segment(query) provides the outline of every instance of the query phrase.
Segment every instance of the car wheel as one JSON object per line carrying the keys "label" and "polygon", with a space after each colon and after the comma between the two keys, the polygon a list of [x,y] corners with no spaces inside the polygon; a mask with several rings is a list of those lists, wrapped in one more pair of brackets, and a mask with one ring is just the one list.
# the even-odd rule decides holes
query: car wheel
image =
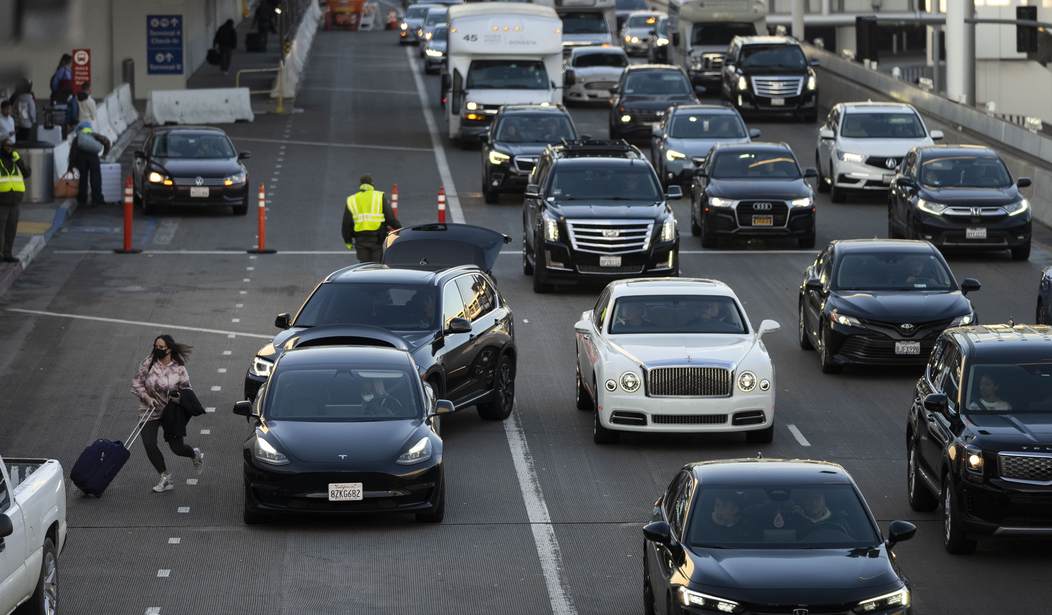
{"label": "car wheel", "polygon": [[891,239],[899,239],[893,220],[889,214],[887,236]]}
{"label": "car wheel", "polygon": [[142,212],[145,215],[153,215],[155,212],[155,206],[153,206],[147,198],[144,193],[140,199]]}
{"label": "car wheel", "polygon": [[816,241],[816,236],[813,228],[810,233],[802,237],[798,238],[797,242],[800,249],[814,249]]}
{"label": "car wheel", "polygon": [[643,601],[644,615],[655,615],[655,599],[647,562],[647,546],[644,542],[642,561],[643,569]]}
{"label": "car wheel", "polygon": [[20,615],[54,615],[57,611],[58,589],[58,572],[56,548],[51,538],[45,538],[42,549],[42,561],[35,590],[31,598],[15,612]]}
{"label": "car wheel", "polygon": [[522,259],[522,267],[524,275],[528,276],[533,275],[534,271],[534,267],[529,261],[527,253],[527,244],[524,235],[521,253]]}
{"label": "car wheel", "polygon": [[598,410],[593,413],[593,442],[601,445],[615,443],[619,438],[618,432],[604,427],[601,423]]}
{"label": "car wheel", "polygon": [[840,373],[841,367],[833,362],[833,357],[829,350],[829,330],[820,326],[818,354],[821,371],[827,374]]}
{"label": "car wheel", "polygon": [[809,123],[813,124],[817,122],[818,116],[817,110],[814,110],[803,115],[801,121],[804,123]]}
{"label": "car wheel", "polygon": [[508,354],[503,354],[498,361],[494,376],[493,391],[486,401],[476,405],[480,417],[486,420],[505,420],[513,410],[515,397],[515,362]]}
{"label": "car wheel", "polygon": [[765,444],[773,442],[774,432],[774,425],[773,424],[767,428],[760,430],[755,430],[746,432],[746,441],[751,444]]}
{"label": "car wheel", "polygon": [[819,193],[829,193],[829,187],[822,169],[820,157],[816,150],[815,156],[818,175],[816,184],[816,188]]}
{"label": "car wheel", "polygon": [[1024,261],[1029,259],[1031,248],[1031,243],[1028,241],[1025,245],[1011,249],[1011,258],[1015,261]]}
{"label": "car wheel", "polygon": [[[829,190],[832,202],[837,203],[844,203],[846,200],[846,189],[838,188],[835,183],[831,183]],[[830,175],[835,178],[832,174]]]}
{"label": "car wheel", "polygon": [[718,239],[716,235],[708,230],[706,225],[701,225],[701,244],[703,248],[712,249],[718,247]]}
{"label": "car wheel", "polygon": [[947,479],[944,479],[943,490],[943,514],[944,546],[947,552],[954,554],[969,554],[975,551],[977,543],[974,539],[969,539],[965,533],[958,508],[957,497]]}
{"label": "car wheel", "polygon": [[486,204],[497,204],[499,201],[499,192],[495,190],[487,190],[483,190],[484,200]]}
{"label": "car wheel", "polygon": [[587,411],[594,409],[594,404],[590,394],[584,386],[581,376],[579,363],[576,369],[576,407],[578,410]]}
{"label": "car wheel", "polygon": [[142,197],[138,193],[133,190],[133,205],[137,208],[142,208]]}
{"label": "car wheel", "polygon": [[907,488],[909,505],[913,510],[921,512],[929,512],[935,510],[938,506],[938,500],[925,485],[921,476],[915,443],[909,438],[907,446]]}
{"label": "car wheel", "polygon": [[268,519],[268,515],[259,509],[255,504],[254,497],[246,479],[245,486],[243,513],[243,520],[246,525],[255,525],[265,523]]}
{"label": "car wheel", "polygon": [[535,246],[533,251],[534,255],[533,289],[535,293],[546,293],[550,290],[550,286],[547,280],[547,275],[544,252],[544,249],[539,249]]}
{"label": "car wheel", "polygon": [[1042,300],[1038,298],[1036,306],[1035,321],[1036,324],[1048,324],[1045,322],[1044,313],[1045,311]]}
{"label": "car wheel", "polygon": [[697,219],[693,202],[691,205],[690,224],[691,235],[696,237],[701,235],[702,230],[697,221]]}
{"label": "car wheel", "polygon": [[800,300],[798,310],[798,342],[801,349],[806,350],[813,350],[814,348],[806,329],[804,308],[802,299]]}
{"label": "car wheel", "polygon": [[444,480],[440,482],[438,500],[436,504],[434,504],[430,510],[416,513],[415,517],[418,522],[427,523],[440,523],[444,520],[445,496]]}
{"label": "car wheel", "polygon": [[249,206],[247,195],[242,204],[232,207],[233,214],[237,216],[246,216]]}

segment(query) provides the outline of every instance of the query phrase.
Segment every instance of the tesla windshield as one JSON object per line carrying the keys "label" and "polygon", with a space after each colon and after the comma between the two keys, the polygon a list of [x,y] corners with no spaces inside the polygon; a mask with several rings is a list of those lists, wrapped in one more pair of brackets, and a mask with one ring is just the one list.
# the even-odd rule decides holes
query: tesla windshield
{"label": "tesla windshield", "polygon": [[738,118],[729,114],[699,115],[689,115],[677,114],[673,119],[670,136],[674,138],[689,139],[743,139],[747,136],[744,127]]}
{"label": "tesla windshield", "polygon": [[836,271],[834,289],[839,290],[880,291],[950,291],[955,289],[955,283],[948,269],[934,254],[920,253],[886,252],[888,253],[850,253],[843,256]]}
{"label": "tesla windshield", "polygon": [[319,286],[303,306],[294,323],[298,327],[310,327],[328,325],[365,325],[405,331],[430,329],[435,326],[437,316],[434,287],[427,285],[365,284],[326,283]]}
{"label": "tesla windshield", "polygon": [[725,296],[684,295],[680,296],[628,296],[619,298],[615,303],[610,328],[610,334],[743,334],[747,332],[743,319],[733,299]]}
{"label": "tesla windshield", "polygon": [[408,370],[385,368],[350,368],[341,366],[301,368],[277,371],[268,388],[264,412],[267,419],[291,421],[334,422],[400,420],[419,417],[423,409],[419,399],[419,376]]}

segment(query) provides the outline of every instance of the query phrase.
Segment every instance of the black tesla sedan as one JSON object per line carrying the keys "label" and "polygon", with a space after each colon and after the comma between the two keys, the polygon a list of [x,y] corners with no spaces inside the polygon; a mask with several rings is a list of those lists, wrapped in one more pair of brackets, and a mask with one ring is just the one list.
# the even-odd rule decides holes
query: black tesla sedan
{"label": "black tesla sedan", "polygon": [[716,143],[702,166],[697,170],[691,193],[691,233],[696,236],[700,235],[703,248],[716,247],[719,238],[794,238],[801,248],[813,248],[815,243],[816,210],[813,190],[806,180],[818,176],[812,167],[802,171],[790,147],[783,143],[756,143],[734,144]]}
{"label": "black tesla sedan", "polygon": [[651,522],[644,527],[643,591],[645,612],[666,615],[692,613],[868,613],[884,615],[907,615],[911,602],[911,591],[892,554],[893,545],[913,537],[916,527],[905,521],[891,521],[886,540],[854,481],[843,467],[827,462],[752,459],[700,462],[684,466],[655,505]]}
{"label": "black tesla sedan", "polygon": [[892,181],[888,204],[888,237],[902,237],[928,240],[940,248],[959,248],[971,250],[1009,250],[1013,260],[1028,260],[1031,249],[1032,215],[1028,201],[1020,191],[1032,184],[1030,178],[1022,177],[1014,181],[1004,163],[994,149],[978,146],[935,145],[915,148],[907,154]]}
{"label": "black tesla sedan", "polygon": [[826,373],[836,372],[846,364],[924,365],[943,329],[976,323],[976,314],[966,294],[982,287],[976,279],[966,277],[958,284],[940,252],[928,242],[904,240],[843,240],[831,242],[805,270],[799,293],[799,344],[804,350],[818,349],[820,368]]}
{"label": "black tesla sedan", "polygon": [[353,513],[398,512],[415,513],[419,521],[440,522],[444,516],[443,442],[430,426],[435,417],[455,410],[451,402],[435,399],[434,393],[421,379],[408,352],[393,348],[360,346],[303,348],[284,353],[254,402],[237,402],[232,412],[256,420],[253,432],[243,445],[244,467],[244,522],[250,524],[265,521],[270,514],[278,512]]}
{"label": "black tesla sedan", "polygon": [[251,156],[248,152],[238,152],[223,130],[217,128],[181,126],[156,129],[147,139],[142,149],[135,151],[132,167],[134,200],[146,215],[161,207],[171,206],[201,208],[229,206],[235,215],[246,215],[249,203],[248,171],[243,162]]}
{"label": "black tesla sedan", "polygon": [[653,65],[646,64],[629,66],[623,72],[614,92],[609,118],[609,139],[650,139],[654,128],[662,119],[668,108],[680,104],[695,104],[700,103],[689,79],[683,69],[668,65]]}

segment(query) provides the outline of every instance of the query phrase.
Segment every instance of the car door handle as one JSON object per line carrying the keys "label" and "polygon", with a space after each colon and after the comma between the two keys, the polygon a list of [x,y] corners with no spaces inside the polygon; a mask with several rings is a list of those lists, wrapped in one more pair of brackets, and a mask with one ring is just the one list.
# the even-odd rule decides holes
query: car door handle
{"label": "car door handle", "polygon": [[584,332],[581,336],[582,340],[586,341],[590,341],[591,340],[591,336],[589,334],[585,333]]}

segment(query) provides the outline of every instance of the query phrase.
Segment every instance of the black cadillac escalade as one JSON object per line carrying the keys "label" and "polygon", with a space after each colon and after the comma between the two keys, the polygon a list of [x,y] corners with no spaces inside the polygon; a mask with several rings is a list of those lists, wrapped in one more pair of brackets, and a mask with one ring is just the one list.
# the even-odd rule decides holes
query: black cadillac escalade
{"label": "black cadillac escalade", "polygon": [[722,93],[743,115],[756,114],[789,114],[802,121],[814,123],[817,119],[818,99],[817,78],[813,67],[818,61],[809,61],[798,42],[792,38],[781,36],[750,36],[733,39],[724,63],[722,75]]}

